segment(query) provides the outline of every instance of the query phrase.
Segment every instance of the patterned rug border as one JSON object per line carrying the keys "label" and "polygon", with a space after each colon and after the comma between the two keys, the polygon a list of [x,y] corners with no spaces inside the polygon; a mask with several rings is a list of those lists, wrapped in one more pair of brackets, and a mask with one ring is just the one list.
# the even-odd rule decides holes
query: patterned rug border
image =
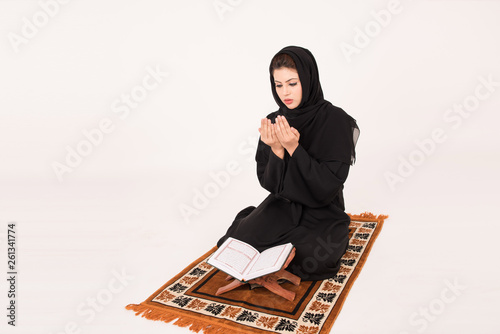
{"label": "patterned rug border", "polygon": [[[173,324],[180,327],[188,327],[192,331],[198,333],[202,330],[206,334],[232,334],[238,329],[245,333],[263,333],[261,329],[257,329],[234,323],[229,323],[223,319],[210,318],[203,315],[192,315],[193,312],[170,308],[168,311],[162,306],[157,305],[151,300],[168,286],[172,284],[190,271],[193,267],[204,259],[217,249],[217,246],[214,247],[187,266],[180,272],[158,289],[142,303],[138,304],[129,304],[124,308],[134,311],[136,315],[140,315],[150,320],[161,321],[168,323],[177,320]],[[353,285],[360,273],[383,226],[384,222],[388,215],[375,215],[369,212],[365,212],[358,215],[348,214],[352,220],[363,222],[377,222],[378,227],[372,234],[373,242],[369,243],[345,285],[332,311],[336,314],[326,319],[322,332],[329,333],[341,310]]]}
{"label": "patterned rug border", "polygon": [[375,221],[381,226],[375,230],[372,236],[373,242],[369,243],[365,251],[361,257],[351,276],[344,287],[344,290],[340,296],[332,312],[335,312],[335,315],[327,319],[325,326],[325,328],[329,333],[342,308],[347,297],[354,283],[358,277],[361,271],[364,266],[374,244],[383,227],[384,222],[388,217],[388,215],[383,215],[381,214],[377,216],[369,212],[366,212],[359,215],[353,215],[349,213],[348,214],[351,218],[351,220],[362,221]]}

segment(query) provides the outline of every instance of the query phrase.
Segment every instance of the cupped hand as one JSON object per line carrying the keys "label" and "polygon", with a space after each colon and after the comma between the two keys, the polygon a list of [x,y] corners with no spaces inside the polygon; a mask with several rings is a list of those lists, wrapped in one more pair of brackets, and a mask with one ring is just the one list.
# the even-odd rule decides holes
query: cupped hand
{"label": "cupped hand", "polygon": [[276,119],[274,126],[276,135],[278,139],[281,144],[288,152],[292,156],[299,143],[300,133],[295,128],[291,127],[288,122],[284,116],[279,115]]}
{"label": "cupped hand", "polygon": [[270,146],[273,151],[278,152],[284,149],[278,138],[276,134],[274,125],[272,124],[270,119],[266,118],[262,118],[264,119],[261,119],[261,127],[259,128],[260,136],[261,134],[261,139],[266,145]]}

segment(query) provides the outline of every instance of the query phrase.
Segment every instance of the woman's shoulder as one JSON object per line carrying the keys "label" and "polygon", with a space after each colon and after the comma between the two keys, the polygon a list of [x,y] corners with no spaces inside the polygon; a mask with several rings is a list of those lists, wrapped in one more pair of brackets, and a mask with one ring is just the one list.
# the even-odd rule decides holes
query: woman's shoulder
{"label": "woman's shoulder", "polygon": [[322,112],[326,113],[328,116],[335,117],[343,116],[347,115],[347,114],[344,109],[338,106],[334,105],[330,102],[329,101],[325,101],[325,104],[323,109],[322,107]]}
{"label": "woman's shoulder", "polygon": [[324,106],[321,110],[322,115],[326,121],[329,121],[338,122],[342,120],[347,120],[351,118],[351,117],[343,108],[336,106],[331,103],[327,101]]}

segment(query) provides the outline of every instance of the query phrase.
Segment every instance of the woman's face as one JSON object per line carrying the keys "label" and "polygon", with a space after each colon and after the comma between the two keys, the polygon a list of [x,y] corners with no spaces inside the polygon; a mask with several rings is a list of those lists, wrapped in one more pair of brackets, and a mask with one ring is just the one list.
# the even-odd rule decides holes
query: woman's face
{"label": "woman's face", "polygon": [[302,99],[302,89],[298,74],[296,70],[290,68],[283,67],[274,70],[273,75],[275,84],[275,88],[278,95],[281,100],[289,109],[293,109],[297,107],[300,103]]}

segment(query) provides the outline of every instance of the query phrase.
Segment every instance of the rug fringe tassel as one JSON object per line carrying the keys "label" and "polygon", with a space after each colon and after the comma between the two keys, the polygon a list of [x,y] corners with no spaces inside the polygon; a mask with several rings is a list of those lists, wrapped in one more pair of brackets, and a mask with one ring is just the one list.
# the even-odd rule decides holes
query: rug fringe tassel
{"label": "rug fringe tassel", "polygon": [[[142,304],[129,304],[124,308],[134,311],[136,316],[140,315],[150,320],[158,321],[162,321],[166,323],[171,323],[176,326],[189,328],[192,332],[199,333],[202,329],[204,334],[229,334],[234,333],[234,331],[209,322],[198,319],[192,319],[175,313],[167,312],[164,310],[158,310]],[[176,321],[172,323],[175,319]]]}
{"label": "rug fringe tassel", "polygon": [[348,213],[349,216],[351,216],[351,218],[362,218],[371,219],[375,219],[379,220],[388,218],[390,216],[381,214],[378,216],[370,212],[366,211],[366,212],[356,215],[355,215]]}

